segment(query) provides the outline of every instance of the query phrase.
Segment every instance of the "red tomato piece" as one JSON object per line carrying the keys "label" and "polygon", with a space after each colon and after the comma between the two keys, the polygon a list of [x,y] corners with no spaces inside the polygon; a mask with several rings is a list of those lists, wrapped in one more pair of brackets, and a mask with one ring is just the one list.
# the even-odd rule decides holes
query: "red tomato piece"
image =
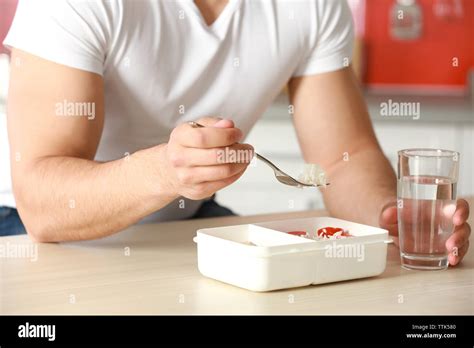
{"label": "red tomato piece", "polygon": [[317,235],[320,237],[325,237],[332,236],[336,233],[338,232],[342,232],[341,236],[342,235],[344,235],[345,231],[341,228],[329,227],[325,227],[317,230]]}
{"label": "red tomato piece", "polygon": [[330,236],[335,234],[337,232],[343,232],[343,229],[339,228],[329,227],[326,227],[318,229],[317,234],[320,235],[326,235]]}

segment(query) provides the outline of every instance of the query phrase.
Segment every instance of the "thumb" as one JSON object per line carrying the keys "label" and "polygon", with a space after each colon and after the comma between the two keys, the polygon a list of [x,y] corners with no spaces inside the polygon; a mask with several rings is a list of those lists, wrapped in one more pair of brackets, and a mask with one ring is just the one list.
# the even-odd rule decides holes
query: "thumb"
{"label": "thumb", "polygon": [[198,118],[197,122],[202,125],[206,127],[228,128],[230,128],[234,127],[234,122],[228,119],[223,119],[219,117],[203,117],[199,119]]}
{"label": "thumb", "polygon": [[385,207],[381,214],[381,222],[385,225],[392,225],[397,224],[398,220],[397,207],[395,206],[388,206],[390,207]]}
{"label": "thumb", "polygon": [[221,119],[213,125],[213,127],[222,128],[233,128],[234,126],[234,122],[231,120],[225,119]]}
{"label": "thumb", "polygon": [[398,235],[398,214],[396,204],[396,202],[391,202],[383,207],[379,219],[379,223],[380,227],[388,230],[390,235]]}

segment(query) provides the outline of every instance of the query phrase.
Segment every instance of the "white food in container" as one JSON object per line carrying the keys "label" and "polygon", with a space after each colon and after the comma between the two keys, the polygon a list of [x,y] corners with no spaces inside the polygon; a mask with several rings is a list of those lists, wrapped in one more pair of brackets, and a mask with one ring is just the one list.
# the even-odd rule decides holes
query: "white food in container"
{"label": "white food in container", "polygon": [[[254,291],[267,291],[347,280],[375,276],[381,274],[385,269],[387,252],[388,234],[386,230],[329,217],[308,218],[276,221],[261,223],[202,229],[198,230],[194,240],[197,244],[199,271],[205,276],[246,289]],[[314,240],[286,233],[292,231],[315,231],[320,228],[329,226],[342,228],[349,231],[352,237],[337,239]]]}

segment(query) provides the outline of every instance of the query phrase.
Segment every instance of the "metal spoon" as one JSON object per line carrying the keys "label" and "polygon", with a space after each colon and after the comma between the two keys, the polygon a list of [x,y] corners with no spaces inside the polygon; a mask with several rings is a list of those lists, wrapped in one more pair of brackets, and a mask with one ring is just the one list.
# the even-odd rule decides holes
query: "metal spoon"
{"label": "metal spoon", "polygon": [[[281,183],[289,186],[298,187],[318,187],[327,186],[331,184],[329,183],[315,185],[313,184],[308,184],[295,179],[280,169],[273,163],[269,160],[261,155],[255,152],[256,158],[260,160],[269,166],[274,172],[275,178]],[[204,128],[205,126],[193,121],[187,122],[191,127],[196,128]]]}

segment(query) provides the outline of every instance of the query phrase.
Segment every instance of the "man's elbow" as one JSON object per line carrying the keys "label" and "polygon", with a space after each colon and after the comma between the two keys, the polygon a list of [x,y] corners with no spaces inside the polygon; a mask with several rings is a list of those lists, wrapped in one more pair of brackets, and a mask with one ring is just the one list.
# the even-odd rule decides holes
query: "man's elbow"
{"label": "man's elbow", "polygon": [[18,212],[28,236],[35,242],[40,243],[54,242],[55,241],[52,237],[51,231],[47,228],[46,224],[42,222],[43,218],[36,213],[32,211],[32,209],[19,202],[20,201],[16,198]]}
{"label": "man's elbow", "polygon": [[31,228],[25,225],[25,229],[26,229],[28,235],[33,242],[40,243],[46,243],[55,242],[48,234],[45,230],[37,227],[33,227]]}
{"label": "man's elbow", "polygon": [[23,183],[24,178],[17,178],[13,177],[13,192],[15,199],[17,209],[22,222],[28,235],[33,241],[42,243],[45,242],[54,242],[50,230],[45,222],[45,218],[34,204],[31,196]]}

